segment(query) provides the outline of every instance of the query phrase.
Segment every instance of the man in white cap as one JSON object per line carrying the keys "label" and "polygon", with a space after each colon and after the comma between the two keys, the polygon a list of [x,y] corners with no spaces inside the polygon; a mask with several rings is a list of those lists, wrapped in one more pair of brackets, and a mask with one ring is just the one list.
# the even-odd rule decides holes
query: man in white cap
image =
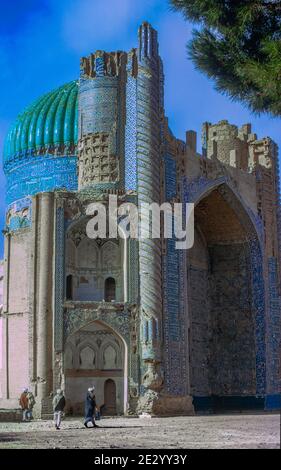
{"label": "man in white cap", "polygon": [[95,423],[95,414],[96,406],[95,391],[95,387],[93,386],[89,388],[88,389],[88,390],[85,402],[85,418],[84,425],[87,429],[88,427],[88,423],[91,422],[93,426],[91,427],[98,427]]}
{"label": "man in white cap", "polygon": [[62,414],[65,407],[66,402],[65,399],[62,389],[58,389],[55,396],[54,396],[52,404],[53,404],[54,418],[55,426],[58,431],[60,429]]}

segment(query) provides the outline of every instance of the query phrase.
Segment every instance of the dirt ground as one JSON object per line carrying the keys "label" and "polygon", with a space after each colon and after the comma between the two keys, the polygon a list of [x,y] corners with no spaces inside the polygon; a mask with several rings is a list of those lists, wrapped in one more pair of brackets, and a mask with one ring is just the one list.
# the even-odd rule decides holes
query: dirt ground
{"label": "dirt ground", "polygon": [[82,419],[65,419],[62,423],[61,430],[55,431],[52,421],[35,421],[28,423],[0,423],[0,448],[89,448],[103,449],[110,448],[121,449],[125,448],[146,449],[217,448],[280,448],[280,414],[240,414],[238,415],[221,415],[165,418],[105,418],[99,421],[99,429],[88,429],[84,428]]}

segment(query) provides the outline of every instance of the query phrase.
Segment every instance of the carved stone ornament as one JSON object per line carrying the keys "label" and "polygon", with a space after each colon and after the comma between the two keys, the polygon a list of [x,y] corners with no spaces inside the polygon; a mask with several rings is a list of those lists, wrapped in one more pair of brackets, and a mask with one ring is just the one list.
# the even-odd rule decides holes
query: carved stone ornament
{"label": "carved stone ornament", "polygon": [[145,387],[157,392],[158,392],[162,389],[163,385],[163,378],[160,371],[159,365],[160,364],[155,361],[150,361],[152,362],[147,362],[147,372],[144,374],[142,382]]}

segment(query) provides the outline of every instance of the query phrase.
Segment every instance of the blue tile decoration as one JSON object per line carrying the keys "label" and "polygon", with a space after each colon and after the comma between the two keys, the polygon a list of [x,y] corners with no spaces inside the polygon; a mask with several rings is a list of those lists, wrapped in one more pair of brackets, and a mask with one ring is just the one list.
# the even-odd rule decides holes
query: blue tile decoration
{"label": "blue tile decoration", "polygon": [[7,206],[13,202],[40,192],[52,191],[58,189],[63,189],[73,191],[77,190],[77,156],[67,156],[55,157],[52,155],[34,156],[27,160],[22,164],[17,166],[6,172],[7,183],[6,200]]}
{"label": "blue tile decoration", "polygon": [[127,80],[126,99],[126,117],[125,140],[125,190],[137,190],[137,82],[135,78],[129,75]]}
{"label": "blue tile decoration", "polygon": [[272,393],[277,390],[281,390],[281,384],[280,369],[281,365],[280,348],[281,344],[280,331],[280,322],[281,300],[279,291],[280,287],[278,283],[278,263],[276,257],[269,257],[268,262],[269,307],[269,314],[267,320],[267,344],[268,364],[269,370],[267,376],[267,382],[268,380],[267,388],[269,393]]}
{"label": "blue tile decoration", "polygon": [[57,202],[55,226],[55,243],[56,247],[55,254],[55,274],[56,272],[55,280],[54,303],[54,321],[55,325],[54,334],[54,348],[56,352],[62,351],[64,342],[64,321],[63,314],[64,310],[63,306],[65,286],[65,228],[64,205],[63,200]]}
{"label": "blue tile decoration", "polygon": [[[186,253],[181,250],[176,250],[175,245],[175,238],[166,240],[166,254],[163,260],[163,311],[164,315],[163,324],[165,343],[164,359],[165,363],[165,387],[168,393],[175,395],[184,396],[187,392],[186,345],[185,316],[186,312],[185,287],[185,259]],[[177,194],[177,182],[176,161],[170,154],[164,154],[164,167],[165,197],[167,202],[171,201]]]}
{"label": "blue tile decoration", "polygon": [[[130,238],[128,240],[128,273],[131,273],[128,277],[128,292],[129,302],[133,303],[138,304],[139,300],[139,240]],[[137,204],[137,196],[130,197],[128,197],[128,202],[132,203]]]}
{"label": "blue tile decoration", "polygon": [[31,226],[32,218],[32,201],[30,197],[26,197],[19,200],[9,205],[7,208],[6,228],[10,231],[16,231],[24,228],[28,228]]}
{"label": "blue tile decoration", "polygon": [[266,361],[265,338],[265,294],[263,278],[263,273],[262,252],[259,241],[257,239],[253,238],[250,243],[251,263],[253,297],[252,295],[253,309],[255,316],[256,353],[256,382],[257,386],[256,393],[259,395],[264,395],[266,391]]}
{"label": "blue tile decoration", "polygon": [[96,76],[99,77],[103,76],[104,74],[104,61],[103,57],[97,57],[96,60]]}
{"label": "blue tile decoration", "polygon": [[277,394],[267,395],[265,399],[265,409],[268,410],[281,410],[281,393]]}
{"label": "blue tile decoration", "polygon": [[165,191],[166,201],[169,201],[176,197],[177,193],[177,181],[176,166],[176,162],[174,158],[170,155],[166,154],[164,158],[165,168]]}
{"label": "blue tile decoration", "polygon": [[[83,134],[89,133],[106,132],[110,133],[113,131],[111,142],[112,148],[112,152],[116,153],[116,129],[114,130],[114,124],[116,123],[116,118],[118,111],[117,104],[118,78],[116,77],[99,76],[96,80],[80,79],[79,96],[79,108],[83,110]],[[81,127],[81,120],[79,126]],[[79,134],[81,133],[81,128]]]}

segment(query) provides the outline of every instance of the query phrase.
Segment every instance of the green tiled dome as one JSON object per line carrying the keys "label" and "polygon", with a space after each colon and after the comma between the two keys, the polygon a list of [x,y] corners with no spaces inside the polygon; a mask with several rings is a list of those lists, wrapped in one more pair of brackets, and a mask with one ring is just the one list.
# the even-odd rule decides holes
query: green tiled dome
{"label": "green tiled dome", "polygon": [[4,153],[4,167],[8,165],[13,161],[19,158],[23,158],[33,153],[40,154],[51,152],[57,147],[63,152],[65,148],[70,148],[76,145],[78,136],[78,81],[73,81],[53,91],[46,94],[41,97],[18,116],[15,122],[11,127],[5,140]]}

